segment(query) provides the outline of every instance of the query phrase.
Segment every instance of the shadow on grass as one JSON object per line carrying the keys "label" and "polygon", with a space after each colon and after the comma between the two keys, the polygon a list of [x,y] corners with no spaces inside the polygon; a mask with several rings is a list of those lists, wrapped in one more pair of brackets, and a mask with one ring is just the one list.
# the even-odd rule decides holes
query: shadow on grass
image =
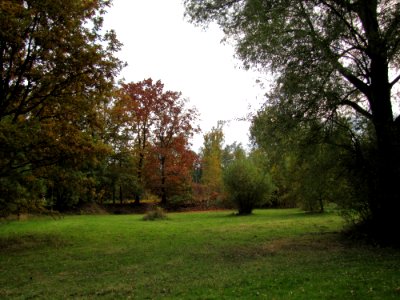
{"label": "shadow on grass", "polygon": [[23,235],[8,237],[0,237],[0,253],[6,253],[8,254],[13,253],[17,253],[25,251],[29,251],[37,249],[42,249],[46,247],[53,248],[59,248],[64,247],[70,244],[69,242],[54,234],[27,234]]}
{"label": "shadow on grass", "polygon": [[235,247],[227,247],[222,250],[222,258],[229,263],[234,263],[239,264],[251,260],[256,260],[265,257],[272,257],[277,255],[294,256],[313,255],[318,254],[337,253],[351,247],[351,244],[347,243],[343,239],[340,233],[336,232],[325,232],[327,233],[313,234],[309,234],[301,236],[280,238],[272,239],[263,243],[258,244],[240,245],[235,245]]}
{"label": "shadow on grass", "polygon": [[225,215],[215,215],[216,218],[221,217],[228,217],[251,218],[256,218],[279,219],[285,220],[291,219],[298,219],[307,218],[307,219],[315,217],[316,218],[329,215],[336,215],[336,212],[322,212],[324,213],[316,212],[309,212],[303,211],[299,209],[255,209],[252,213],[248,214],[239,214],[237,211],[231,212]]}

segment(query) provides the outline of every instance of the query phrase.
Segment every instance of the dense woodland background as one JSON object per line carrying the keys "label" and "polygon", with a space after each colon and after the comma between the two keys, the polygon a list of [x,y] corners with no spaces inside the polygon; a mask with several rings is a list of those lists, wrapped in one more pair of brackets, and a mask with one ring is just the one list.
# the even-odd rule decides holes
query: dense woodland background
{"label": "dense woodland background", "polygon": [[139,82],[116,82],[116,77],[125,64],[114,56],[122,46],[113,31],[102,32],[102,17],[111,1],[52,1],[48,0],[10,1],[0,1],[0,216],[33,212],[64,211],[76,209],[85,204],[127,203],[138,206],[145,201],[155,201],[168,208],[217,208],[236,205],[240,214],[249,214],[254,207],[300,207],[308,211],[323,212],[327,205],[337,207],[347,219],[369,234],[384,241],[398,240],[400,197],[397,184],[400,177],[398,95],[400,52],[400,2],[393,0],[369,0],[347,1],[323,0],[298,1],[226,0],[184,1],[187,20],[200,25],[215,21],[222,27],[246,67],[257,68],[275,77],[274,89],[267,91],[265,104],[251,119],[252,147],[244,149],[241,144],[224,145],[223,121],[204,134],[204,142],[199,154],[191,150],[190,138],[201,129],[196,124],[198,114],[177,91],[166,91],[161,81],[149,78]]}

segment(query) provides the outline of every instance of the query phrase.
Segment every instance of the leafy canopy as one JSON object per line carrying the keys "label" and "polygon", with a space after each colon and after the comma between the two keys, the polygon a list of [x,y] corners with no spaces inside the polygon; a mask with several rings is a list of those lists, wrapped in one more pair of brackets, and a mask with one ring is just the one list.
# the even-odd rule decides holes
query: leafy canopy
{"label": "leafy canopy", "polygon": [[247,67],[251,66],[269,70],[277,75],[276,85],[280,101],[291,101],[298,115],[324,115],[332,113],[345,104],[364,116],[371,119],[376,112],[374,106],[383,106],[388,118],[393,117],[390,101],[375,99],[379,96],[374,94],[374,88],[380,88],[382,93],[390,93],[391,88],[400,80],[400,75],[389,76],[388,69],[395,74],[400,62],[400,2],[387,0],[377,1],[298,0],[294,1],[284,0],[207,0],[199,1],[185,0],[186,14],[193,23],[206,24],[215,20],[223,29],[227,37],[234,41],[238,55]]}
{"label": "leafy canopy", "polygon": [[[102,31],[102,16],[111,2],[103,0],[76,0],[66,1],[34,0],[14,1],[6,0],[0,2],[0,145],[0,209],[19,198],[35,199],[45,192],[42,181],[38,179],[39,187],[14,189],[12,185],[3,182],[35,182],[35,178],[53,178],[47,181],[48,188],[65,186],[73,187],[72,181],[64,178],[76,178],[75,182],[92,181],[89,169],[93,168],[104,156],[108,150],[99,137],[102,130],[102,124],[98,109],[108,101],[114,86],[114,77],[124,65],[113,55],[121,46],[114,33]],[[90,193],[86,190],[69,198],[77,198]],[[65,174],[52,175],[58,168],[62,168]],[[7,197],[12,190],[13,197]]]}

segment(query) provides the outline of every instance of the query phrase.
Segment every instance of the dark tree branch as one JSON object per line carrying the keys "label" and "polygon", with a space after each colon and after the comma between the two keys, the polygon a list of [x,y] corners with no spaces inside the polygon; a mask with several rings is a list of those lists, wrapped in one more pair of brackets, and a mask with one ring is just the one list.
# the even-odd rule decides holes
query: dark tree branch
{"label": "dark tree branch", "polygon": [[370,93],[369,88],[370,87],[358,78],[349,70],[337,61],[334,64],[341,75],[347,79],[351,84],[361,92],[368,98]]}
{"label": "dark tree branch", "polygon": [[393,81],[389,83],[391,89],[400,79],[400,73]]}
{"label": "dark tree branch", "polygon": [[347,99],[340,101],[341,106],[342,105],[349,106],[354,109],[354,110],[362,115],[367,118],[371,120],[373,116],[372,115],[372,114],[368,112],[368,111],[364,109],[359,105],[358,104]]}

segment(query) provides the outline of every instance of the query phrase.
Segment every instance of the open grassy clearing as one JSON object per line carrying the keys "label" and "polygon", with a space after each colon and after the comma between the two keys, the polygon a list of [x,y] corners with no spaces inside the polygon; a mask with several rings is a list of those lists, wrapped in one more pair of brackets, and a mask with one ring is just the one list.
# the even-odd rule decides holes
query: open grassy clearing
{"label": "open grassy clearing", "polygon": [[400,254],[398,250],[350,244],[341,239],[338,233],[342,226],[342,219],[334,214],[312,215],[292,210],[257,210],[253,216],[235,217],[228,212],[184,213],[169,214],[169,220],[143,222],[139,215],[69,216],[59,220],[40,219],[0,224],[0,298],[26,298],[55,299],[65,298],[84,299],[102,297],[108,299],[122,298],[143,299],[311,299],[392,299],[400,298]]}

